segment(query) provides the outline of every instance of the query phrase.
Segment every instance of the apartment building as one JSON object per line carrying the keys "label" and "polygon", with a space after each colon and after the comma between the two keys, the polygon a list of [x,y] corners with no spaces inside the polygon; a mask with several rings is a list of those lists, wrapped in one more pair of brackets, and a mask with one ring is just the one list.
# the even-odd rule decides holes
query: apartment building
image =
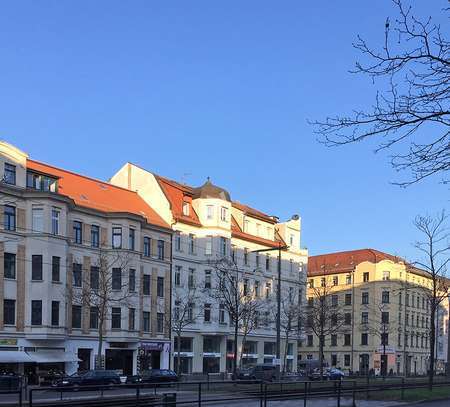
{"label": "apartment building", "polygon": [[[173,181],[127,162],[111,179],[111,183],[135,192],[155,209],[156,213],[173,229],[173,261],[172,274],[173,290],[187,296],[194,286],[200,294],[189,310],[193,321],[184,328],[181,340],[180,364],[184,373],[202,372],[207,373],[231,371],[234,350],[233,329],[229,318],[222,305],[211,299],[210,293],[216,283],[215,278],[214,261],[223,258],[231,258],[243,279],[243,290],[251,290],[254,296],[266,299],[269,306],[266,312],[271,313],[276,307],[275,301],[277,284],[278,248],[288,246],[281,251],[281,294],[298,298],[298,306],[302,307],[306,277],[307,251],[301,248],[301,225],[298,215],[285,222],[248,206],[232,200],[228,191],[213,184],[209,179],[201,186],[196,188]],[[266,322],[260,323],[249,333],[243,347],[241,331],[237,343],[239,358],[242,366],[274,362],[276,355],[276,339],[275,324]],[[281,354],[286,351],[286,370],[295,370],[297,365],[297,335],[288,341],[282,339]],[[172,305],[175,311],[179,305],[175,299]]]}
{"label": "apartment building", "polygon": [[[427,273],[411,266],[402,259],[373,249],[363,249],[312,256],[308,259],[308,273],[307,300],[311,308],[320,295],[320,287],[326,287],[327,303],[340,315],[339,329],[325,338],[324,357],[329,366],[336,366],[348,371],[379,374],[426,374],[429,364],[429,342],[430,316],[427,295],[431,287],[431,279]],[[444,369],[447,358],[448,322],[448,301],[444,300],[437,314],[436,367],[438,371]],[[306,337],[299,349],[299,359],[318,359],[318,338],[306,324]]]}
{"label": "apartment building", "polygon": [[[141,368],[169,366],[170,334],[165,317],[170,313],[171,225],[151,207],[151,197],[144,199],[136,192],[33,160],[24,152],[5,142],[0,142],[0,212],[1,216],[0,245],[0,368],[27,374],[34,381],[48,370],[64,370],[68,375],[80,369],[88,369],[100,364],[127,374],[135,373]],[[96,291],[111,274],[110,300],[104,321],[102,357],[97,357],[99,338],[99,307],[88,302],[86,293]],[[106,260],[113,269],[101,274]]]}

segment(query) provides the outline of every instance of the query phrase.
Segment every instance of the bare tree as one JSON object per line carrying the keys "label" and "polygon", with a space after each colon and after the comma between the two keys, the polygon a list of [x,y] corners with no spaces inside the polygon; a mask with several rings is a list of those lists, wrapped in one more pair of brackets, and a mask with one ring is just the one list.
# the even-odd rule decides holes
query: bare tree
{"label": "bare tree", "polygon": [[[136,295],[135,287],[129,287],[130,278],[126,278],[130,272],[129,267],[131,259],[130,254],[125,251],[117,249],[109,249],[99,248],[96,260],[90,268],[79,274],[79,276],[74,272],[73,290],[72,299],[74,304],[79,305],[90,311],[91,310],[95,313],[98,326],[98,345],[96,363],[96,368],[103,368],[103,345],[107,322],[112,316],[112,307],[129,306],[131,298]],[[136,275],[132,284],[136,284]],[[75,281],[78,277],[80,281]]]}
{"label": "bare tree", "polygon": [[423,240],[417,241],[414,245],[417,250],[421,253],[422,259],[414,263],[414,265],[424,271],[428,275],[431,280],[431,287],[424,289],[430,308],[430,346],[429,387],[432,389],[435,371],[436,320],[438,311],[442,302],[448,298],[449,294],[449,281],[446,277],[447,266],[450,261],[450,232],[446,224],[448,217],[444,210],[435,217],[429,216],[417,216],[414,221],[414,225],[423,236]]}
{"label": "bare tree", "polygon": [[312,301],[309,300],[306,312],[307,318],[305,329],[311,331],[319,338],[319,354],[320,376],[323,377],[323,368],[324,350],[325,341],[327,337],[340,331],[345,322],[342,310],[337,303],[333,304],[333,295],[335,287],[331,284],[325,272],[325,265],[324,268],[324,273],[320,287],[310,287],[313,294]]}
{"label": "bare tree", "polygon": [[299,338],[300,336],[303,322],[303,310],[301,306],[301,299],[298,295],[298,290],[285,290],[281,298],[281,310],[280,325],[285,341],[285,346],[283,356],[283,366],[282,373],[286,373],[286,366],[288,351],[288,346],[290,338]]}
{"label": "bare tree", "polygon": [[196,304],[200,298],[200,296],[195,287],[190,287],[186,290],[177,286],[173,291],[173,296],[174,306],[172,310],[171,321],[166,321],[166,324],[171,327],[177,338],[177,345],[176,349],[177,355],[175,369],[178,375],[181,373],[180,356],[181,358],[181,337],[186,328],[193,324],[195,324],[201,315],[202,311],[201,307],[196,306]]}
{"label": "bare tree", "polygon": [[[388,17],[385,24],[384,44],[380,49],[372,48],[359,36],[353,47],[369,60],[365,63],[357,62],[353,73],[368,75],[372,80],[381,82],[381,89],[377,91],[372,107],[367,110],[356,109],[350,116],[327,117],[324,121],[312,121],[321,142],[329,146],[338,146],[357,142],[372,138],[382,138],[378,145],[377,151],[399,147],[392,155],[391,163],[394,169],[411,171],[410,180],[396,183],[403,186],[410,185],[434,174],[442,174],[444,183],[449,180],[445,178],[450,168],[450,108],[449,104],[450,88],[450,43],[444,37],[438,24],[433,23],[431,17],[423,20],[416,18],[411,12],[411,7],[403,7],[401,0],[393,0],[398,10],[399,15],[392,26]],[[401,150],[402,143],[407,145],[406,151]]]}
{"label": "bare tree", "polygon": [[216,303],[220,304],[229,315],[230,322],[234,329],[233,375],[236,375],[238,360],[238,353],[237,346],[239,333],[242,329],[246,335],[255,328],[254,319],[255,314],[261,309],[262,303],[260,299],[256,297],[249,287],[244,275],[239,269],[236,263],[230,258],[223,258],[214,262],[216,283],[210,291],[210,295],[214,299]]}

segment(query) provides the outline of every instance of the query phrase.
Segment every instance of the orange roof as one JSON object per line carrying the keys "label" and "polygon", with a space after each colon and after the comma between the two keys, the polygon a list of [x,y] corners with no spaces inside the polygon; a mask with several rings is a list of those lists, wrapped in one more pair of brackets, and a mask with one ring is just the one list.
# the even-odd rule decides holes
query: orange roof
{"label": "orange roof", "polygon": [[[155,174],[157,180],[168,200],[170,204],[173,216],[174,216],[175,220],[197,226],[201,226],[198,216],[192,205],[192,188],[178,183]],[[189,216],[183,215],[183,202],[188,202],[190,206]]]}
{"label": "orange roof", "polygon": [[48,165],[31,159],[27,159],[27,168],[31,170],[46,174],[58,178],[58,194],[66,196],[72,199],[76,205],[110,213],[114,212],[131,213],[146,218],[147,223],[166,228],[171,228],[137,193],[111,184]]}
{"label": "orange roof", "polygon": [[349,272],[353,270],[356,265],[365,261],[377,263],[383,260],[390,260],[397,263],[405,261],[401,258],[373,249],[361,249],[356,250],[331,253],[321,255],[311,256],[308,259],[308,275],[312,276],[317,275]]}
{"label": "orange roof", "polygon": [[248,241],[270,247],[278,248],[280,246],[286,246],[285,242],[281,240],[271,240],[263,238],[243,232],[242,230],[233,216],[231,216],[231,223],[232,237]]}
{"label": "orange roof", "polygon": [[259,219],[272,224],[276,224],[277,220],[272,216],[266,214],[253,208],[233,200],[232,205],[232,206],[240,210],[245,214],[252,217]]}

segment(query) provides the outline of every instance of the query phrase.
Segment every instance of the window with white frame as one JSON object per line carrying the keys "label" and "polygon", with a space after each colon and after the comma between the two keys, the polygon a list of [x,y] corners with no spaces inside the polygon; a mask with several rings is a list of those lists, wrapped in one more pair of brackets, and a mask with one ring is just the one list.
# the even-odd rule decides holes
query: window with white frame
{"label": "window with white frame", "polygon": [[33,232],[43,232],[44,230],[43,212],[43,208],[41,207],[33,207],[32,210],[32,228]]}
{"label": "window with white frame", "polygon": [[54,235],[58,235],[59,233],[59,220],[60,214],[59,210],[55,209],[52,209],[52,234]]}
{"label": "window with white frame", "polygon": [[212,220],[214,216],[214,206],[212,205],[207,205],[207,218],[208,220]]}
{"label": "window with white frame", "polygon": [[205,246],[205,255],[209,255],[208,256],[212,255],[212,246],[213,238],[212,236],[208,236],[206,237]]}
{"label": "window with white frame", "polygon": [[220,213],[220,217],[221,221],[226,222],[228,218],[227,213],[228,213],[228,209],[225,207],[221,207]]}
{"label": "window with white frame", "polygon": [[185,202],[187,201],[183,202],[182,211],[183,211],[183,215],[185,216],[189,216],[190,214],[190,206],[189,202]]}

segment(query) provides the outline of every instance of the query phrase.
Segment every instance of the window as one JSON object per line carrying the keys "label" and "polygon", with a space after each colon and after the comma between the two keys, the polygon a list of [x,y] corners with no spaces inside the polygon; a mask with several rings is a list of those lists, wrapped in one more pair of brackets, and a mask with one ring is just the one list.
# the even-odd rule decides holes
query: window
{"label": "window", "polygon": [[368,324],[369,320],[368,322],[368,312],[362,312],[361,315],[361,324]]}
{"label": "window", "polygon": [[381,336],[381,345],[385,345],[388,346],[389,344],[389,334],[387,333],[382,333]]}
{"label": "window", "polygon": [[333,307],[339,306],[338,305],[338,297],[339,299],[338,295],[332,295],[331,299],[331,303]]}
{"label": "window", "polygon": [[99,246],[99,241],[100,229],[98,225],[91,225],[91,246],[95,248],[98,248]]}
{"label": "window", "polygon": [[333,286],[337,286],[338,284],[338,276],[333,276]]}
{"label": "window", "polygon": [[266,282],[265,292],[265,296],[267,300],[268,299],[270,295],[271,289],[271,284],[270,282]]}
{"label": "window", "polygon": [[164,314],[162,313],[157,313],[157,333],[163,333],[164,331]]}
{"label": "window", "polygon": [[409,293],[406,293],[405,298],[406,306],[409,306]]}
{"label": "window", "polygon": [[204,322],[211,322],[211,304],[207,303],[205,303],[204,306]]}
{"label": "window", "polygon": [[39,207],[33,207],[32,210],[32,232],[42,232],[44,231],[43,212],[43,208]]}
{"label": "window", "polygon": [[314,288],[314,280],[312,279],[311,278],[308,282],[309,289],[310,288]]}
{"label": "window", "polygon": [[321,278],[321,287],[326,287],[326,279],[325,278]]}
{"label": "window", "polygon": [[135,317],[136,309],[134,308],[129,308],[128,325],[128,329],[131,331],[135,330]]}
{"label": "window", "polygon": [[135,229],[131,228],[129,230],[129,249],[133,251],[135,250]]}
{"label": "window", "polygon": [[31,303],[31,325],[37,326],[42,325],[42,301],[40,300],[32,300]]}
{"label": "window", "polygon": [[243,225],[243,231],[246,233],[250,232],[249,231],[249,221],[245,219],[244,218]]}
{"label": "window", "polygon": [[195,238],[193,234],[189,234],[188,238],[189,252],[190,254],[194,254],[195,252]]}
{"label": "window", "polygon": [[347,285],[352,283],[352,277],[350,274],[346,276],[346,283]]}
{"label": "window", "polygon": [[313,307],[314,305],[314,298],[312,297],[308,297],[307,302],[307,306],[309,307]]}
{"label": "window", "polygon": [[361,303],[365,305],[369,304],[369,293],[367,292],[363,292],[362,295],[362,301]]}
{"label": "window", "polygon": [[265,265],[265,269],[268,271],[270,271],[270,258],[269,254],[266,254]]}
{"label": "window", "polygon": [[243,282],[243,295],[246,296],[250,293],[249,292],[248,287],[249,283],[248,279],[244,279]]}
{"label": "window", "polygon": [[112,329],[121,329],[121,308],[119,307],[112,307],[111,330]]}
{"label": "window", "polygon": [[82,308],[81,306],[77,305],[72,305],[72,328],[81,328]]}
{"label": "window", "polygon": [[256,298],[259,298],[260,296],[260,283],[257,279],[254,283],[254,293]]}
{"label": "window", "polygon": [[151,239],[147,236],[143,238],[143,255],[146,257],[150,257],[151,253]]}
{"label": "window", "polygon": [[211,270],[205,270],[205,287],[206,289],[210,289],[211,287]]}
{"label": "window", "polygon": [[361,333],[361,345],[368,345],[368,334],[366,333]]}
{"label": "window", "polygon": [[400,307],[402,304],[402,294],[401,292],[398,294],[399,302]]}
{"label": "window", "polygon": [[157,296],[161,298],[165,297],[164,296],[164,277],[157,277]]}
{"label": "window", "polygon": [[219,307],[219,322],[220,324],[224,324],[225,322],[225,308],[224,304],[220,304]]}
{"label": "window", "polygon": [[143,295],[150,295],[151,280],[151,276],[147,274],[144,274],[143,277]]}
{"label": "window", "polygon": [[226,207],[221,207],[220,213],[220,217],[221,221],[226,222],[228,217],[227,214],[228,211]]}
{"label": "window", "polygon": [[163,260],[164,258],[164,247],[165,245],[163,240],[158,240],[157,243],[157,255],[159,260]]}
{"label": "window", "polygon": [[214,206],[212,205],[207,205],[207,219],[211,220],[212,218],[213,220],[214,214]]}
{"label": "window", "polygon": [[351,344],[351,335],[349,334],[344,334],[344,346],[350,346]]}
{"label": "window", "polygon": [[73,263],[73,286],[76,287],[82,287],[82,266],[81,264]]}
{"label": "window", "polygon": [[290,238],[289,240],[291,248],[293,245],[294,247],[295,238],[294,234],[290,234]]}
{"label": "window", "polygon": [[4,311],[4,324],[7,325],[15,325],[16,321],[15,320],[15,300],[9,299],[4,299],[3,303],[4,307],[3,309]]}
{"label": "window", "polygon": [[121,290],[122,286],[122,272],[120,268],[112,268],[112,290]]}
{"label": "window", "polygon": [[331,342],[330,346],[337,346],[337,335],[335,334],[331,334]]}
{"label": "window", "polygon": [[54,326],[59,326],[59,308],[60,304],[59,301],[52,301],[51,310],[51,325]]}
{"label": "window", "polygon": [[401,347],[401,335],[402,337],[401,333],[398,333],[398,337],[397,346],[400,347]]}
{"label": "window", "polygon": [[390,280],[390,272],[388,271],[383,271],[382,279],[385,281]]}
{"label": "window", "polygon": [[128,286],[129,292],[135,292],[136,290],[136,270],[134,269],[129,269],[129,277]]}
{"label": "window", "polygon": [[209,255],[208,256],[212,255],[212,249],[213,241],[212,243],[213,238],[212,236],[208,236],[206,237],[205,246],[205,255]]}
{"label": "window", "polygon": [[121,248],[122,246],[122,228],[120,227],[113,227],[112,230],[112,247],[115,248]]}
{"label": "window", "polygon": [[346,293],[345,296],[345,305],[351,305],[352,303],[352,294],[350,293]]}
{"label": "window", "polygon": [[32,280],[35,280],[40,281],[43,279],[43,275],[42,264],[43,264],[42,255],[32,255]]}
{"label": "window", "polygon": [[27,187],[39,190],[45,191],[56,192],[57,188],[57,180],[54,178],[30,172],[27,172]]}
{"label": "window", "polygon": [[307,345],[308,347],[312,347],[313,345],[313,335],[307,335]]}
{"label": "window", "polygon": [[345,313],[344,316],[344,324],[347,325],[351,325],[351,313]]}
{"label": "window", "polygon": [[259,253],[255,253],[255,260],[256,268],[259,268],[260,264],[260,257]]}
{"label": "window", "polygon": [[15,185],[16,183],[16,166],[8,163],[5,163],[4,168],[4,173],[3,180],[6,184]]}
{"label": "window", "polygon": [[189,216],[190,212],[190,204],[187,202],[183,202],[182,211],[183,211],[183,215],[185,216]]}
{"label": "window", "polygon": [[55,282],[59,282],[60,280],[60,257],[54,256],[52,256],[52,281]]}
{"label": "window", "polygon": [[187,311],[188,321],[193,321],[194,317],[193,318],[194,312],[194,306],[196,306],[192,303],[188,303],[188,307]]}
{"label": "window", "polygon": [[98,329],[98,323],[99,317],[98,308],[96,307],[90,307],[90,320],[89,325],[90,329]]}
{"label": "window", "polygon": [[231,246],[231,257],[233,262],[236,262],[236,250],[235,246]]}
{"label": "window", "polygon": [[58,235],[59,233],[59,217],[60,213],[58,210],[54,209],[52,209],[52,234],[54,235]]}
{"label": "window", "polygon": [[389,324],[389,312],[382,312],[381,319],[381,323],[384,324]]}
{"label": "window", "polygon": [[226,256],[227,254],[227,239],[225,237],[221,237],[220,240],[220,253],[222,256]]}
{"label": "window", "polygon": [[182,267],[177,265],[175,267],[175,275],[174,282],[175,286],[180,286],[181,284],[181,273]]}
{"label": "window", "polygon": [[98,290],[99,288],[99,267],[95,266],[91,266],[90,271],[90,288],[94,290]]}
{"label": "window", "polygon": [[389,291],[382,291],[382,303],[387,304],[389,303]]}
{"label": "window", "polygon": [[74,242],[77,244],[82,244],[82,223],[78,221],[74,221],[73,224],[73,234]]}
{"label": "window", "polygon": [[345,354],[344,357],[344,366],[348,367],[349,365],[350,367],[350,356],[349,354]]}
{"label": "window", "polygon": [[15,231],[16,229],[16,209],[14,206],[6,205],[4,207],[4,229],[6,230]]}
{"label": "window", "polygon": [[258,222],[256,225],[256,235],[259,236],[260,236],[260,232],[261,226]]}
{"label": "window", "polygon": [[146,311],[143,311],[143,331],[148,333],[149,331],[150,333],[150,312]]}
{"label": "window", "polygon": [[245,267],[246,266],[248,266],[248,249],[246,248],[244,248],[244,254],[243,252],[244,257],[243,259]]}
{"label": "window", "polygon": [[4,278],[15,279],[16,277],[16,255],[11,253],[4,253]]}
{"label": "window", "polygon": [[363,275],[363,282],[369,282],[369,272],[364,272]]}
{"label": "window", "polygon": [[195,269],[191,268],[189,268],[188,273],[188,288],[190,289],[194,288],[195,282],[194,277]]}

